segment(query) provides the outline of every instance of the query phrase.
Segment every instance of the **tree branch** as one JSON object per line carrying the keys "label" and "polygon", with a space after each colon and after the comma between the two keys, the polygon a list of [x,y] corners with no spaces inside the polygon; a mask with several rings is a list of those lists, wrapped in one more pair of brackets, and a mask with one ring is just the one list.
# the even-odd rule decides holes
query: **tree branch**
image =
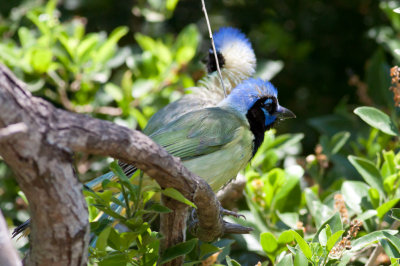
{"label": "tree branch", "polygon": [[[87,257],[88,231],[88,222],[86,205],[71,164],[71,156],[74,151],[113,157],[127,163],[134,165],[156,180],[162,188],[173,187],[197,205],[199,221],[197,227],[198,237],[207,242],[224,234],[231,226],[223,221],[220,214],[220,204],[210,187],[205,181],[188,171],[181,163],[179,159],[170,155],[162,148],[142,133],[105,121],[58,109],[49,103],[31,95],[4,66],[0,66],[0,126],[5,127],[11,124],[22,122],[27,125],[29,134],[13,142],[0,143],[0,154],[16,173],[16,178],[30,203],[32,220],[32,247],[29,263],[41,265],[54,265],[55,260],[61,265],[84,265]],[[164,249],[185,240],[184,229],[187,213],[187,205],[166,203],[176,212],[162,217],[161,231],[165,237],[162,244]],[[172,215],[179,216],[180,226],[167,224]]]}
{"label": "tree branch", "polygon": [[0,265],[17,266],[23,265],[22,264],[19,258],[17,253],[11,241],[6,223],[2,214],[0,210]]}

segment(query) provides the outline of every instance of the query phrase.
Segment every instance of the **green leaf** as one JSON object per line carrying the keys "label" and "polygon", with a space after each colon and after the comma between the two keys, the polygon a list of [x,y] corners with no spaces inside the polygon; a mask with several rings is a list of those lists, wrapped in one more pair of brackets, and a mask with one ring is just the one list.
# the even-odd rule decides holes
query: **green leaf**
{"label": "green leaf", "polygon": [[144,211],[149,212],[164,213],[168,213],[172,211],[168,208],[158,203],[153,203],[149,208]]}
{"label": "green leaf", "polygon": [[125,174],[120,166],[119,166],[117,161],[113,161],[110,165],[110,168],[113,173],[117,176],[122,184],[128,188],[133,198],[136,198],[136,196],[138,193],[137,188],[133,185],[129,179]]}
{"label": "green leaf", "polygon": [[393,243],[386,239],[382,239],[379,241],[385,252],[390,258],[400,258],[400,255],[396,247]]}
{"label": "green leaf", "polygon": [[265,232],[260,235],[260,242],[263,249],[267,254],[269,253],[273,253],[278,247],[278,243],[275,237],[272,233],[268,232]]}
{"label": "green leaf", "polygon": [[398,255],[400,252],[400,238],[396,235],[392,235],[386,232],[383,233],[387,239],[393,246],[395,249],[395,251],[397,258],[400,258]]}
{"label": "green leaf", "polygon": [[167,10],[171,11],[172,12],[175,8],[179,0],[167,0],[166,2],[166,6]]}
{"label": "green leaf", "polygon": [[105,251],[105,250],[107,246],[108,237],[109,237],[112,227],[106,227],[100,234],[96,242],[96,248],[101,251]]}
{"label": "green leaf", "polygon": [[199,258],[204,259],[205,259],[206,256],[209,256],[221,250],[221,249],[211,244],[207,243],[202,243],[200,247],[200,253]]}
{"label": "green leaf", "polygon": [[313,242],[318,242],[318,236],[322,230],[326,228],[326,225],[329,225],[330,230],[331,228],[331,233],[335,233],[338,231],[343,229],[341,218],[339,213],[337,212],[336,212],[320,226],[313,239]]}
{"label": "green leaf", "polygon": [[328,252],[333,248],[336,243],[343,234],[345,231],[343,230],[339,230],[341,231],[338,231],[329,237],[329,239],[328,239],[326,247]]}
{"label": "green leaf", "polygon": [[325,229],[327,238],[329,239],[331,237],[332,233],[331,229],[329,224],[326,224]]}
{"label": "green leaf", "polygon": [[357,220],[365,221],[377,215],[377,211],[375,210],[368,210],[364,212],[356,217]]}
{"label": "green leaf", "polygon": [[352,156],[348,156],[348,158],[350,162],[356,169],[368,184],[372,187],[378,189],[379,192],[383,195],[384,195],[384,191],[382,179],[380,172],[372,162],[366,159],[360,157]]}
{"label": "green leaf", "polygon": [[100,204],[93,204],[91,205],[102,211],[108,215],[116,219],[124,221],[126,218],[115,212],[110,209],[111,208]]}
{"label": "green leaf", "polygon": [[301,251],[297,251],[295,254],[294,261],[294,266],[306,266],[308,265],[308,261],[306,256]]}
{"label": "green leaf", "polygon": [[339,132],[333,136],[330,142],[331,150],[331,154],[335,154],[340,151],[340,150],[346,143],[350,137],[350,133],[348,132]]}
{"label": "green leaf", "polygon": [[378,207],[380,202],[380,198],[379,191],[376,189],[371,187],[371,188],[368,189],[368,195],[371,202],[374,208],[376,208]]}
{"label": "green leaf", "polygon": [[[300,180],[303,175],[304,171],[300,166],[294,166],[290,169],[299,169],[299,173],[294,174],[290,173],[290,170],[285,169],[285,174],[286,180],[284,184],[278,189],[276,194],[273,197],[271,205],[271,208],[282,210],[284,206],[288,204],[292,206],[300,202],[301,196],[301,191],[302,190],[298,189],[298,193],[296,193],[296,187],[299,187]],[[293,199],[293,202],[289,202]],[[287,196],[290,195],[290,197]]]}
{"label": "green leaf", "polygon": [[377,216],[382,220],[385,214],[399,202],[400,198],[397,198],[384,203],[376,209],[377,211]]}
{"label": "green leaf", "polygon": [[103,258],[103,260],[99,262],[98,266],[108,266],[123,265],[127,265],[129,261],[126,256],[127,255],[119,253],[115,254],[111,253],[110,254]]}
{"label": "green leaf", "polygon": [[199,239],[195,238],[188,241],[181,243],[178,244],[165,250],[162,256],[161,260],[161,264],[163,264],[176,258],[188,254],[196,245]]}
{"label": "green leaf", "polygon": [[283,231],[278,238],[278,240],[277,240],[279,244],[285,244],[290,243],[294,241],[294,238],[292,232],[289,230],[285,230],[287,231]]}
{"label": "green leaf", "polygon": [[400,177],[398,174],[392,174],[394,175],[387,176],[384,181],[383,183],[385,191],[389,194],[392,193],[397,190],[400,184],[398,181]]}
{"label": "green leaf", "polygon": [[129,32],[128,27],[124,26],[120,26],[113,30],[107,40],[98,50],[94,59],[98,62],[104,63],[112,57],[115,52],[116,45],[119,40],[120,39]]}
{"label": "green leaf", "polygon": [[97,194],[106,204],[110,202],[112,197],[112,191],[108,190],[107,190],[103,192],[97,192]]}
{"label": "green leaf", "polygon": [[395,159],[395,155],[393,150],[389,150],[391,151],[383,151],[384,162],[385,161],[387,163],[390,174],[395,174],[396,172],[396,166]]}
{"label": "green leaf", "polygon": [[286,254],[282,259],[277,262],[276,266],[292,266],[293,264],[293,258],[292,254]]}
{"label": "green leaf", "polygon": [[166,188],[166,189],[161,191],[161,193],[165,195],[178,201],[188,205],[194,208],[197,208],[194,203],[193,203],[187,199],[177,190],[173,188]]}
{"label": "green leaf", "polygon": [[32,33],[28,28],[24,27],[20,27],[18,30],[18,36],[22,47],[27,48],[35,44],[36,40],[33,34],[33,30]]}
{"label": "green leaf", "polygon": [[359,107],[354,110],[354,113],[357,115],[364,121],[371,126],[389,135],[395,136],[399,136],[399,132],[396,126],[389,116],[381,111],[373,107],[367,107],[363,106],[365,107]]}
{"label": "green leaf", "polygon": [[352,251],[357,251],[375,243],[381,239],[386,239],[385,233],[392,235],[398,234],[398,230],[381,230],[379,231],[375,231],[361,237],[352,241]]}
{"label": "green leaf", "polygon": [[320,201],[312,191],[311,189],[307,188],[305,191],[305,195],[307,206],[318,228],[327,220],[332,216],[333,210],[329,207],[320,202]]}
{"label": "green leaf", "polygon": [[123,94],[121,88],[116,85],[112,83],[107,83],[104,88],[105,92],[111,96],[116,102],[121,102],[119,101],[123,100]]}
{"label": "green leaf", "polygon": [[174,44],[174,48],[176,49],[175,55],[175,59],[178,63],[183,64],[184,64],[188,62],[193,58],[196,53],[197,48],[199,40],[200,34],[197,28],[194,24],[190,24],[183,29],[178,36]]}
{"label": "green leaf", "polygon": [[312,254],[311,248],[310,247],[307,243],[296,231],[292,230],[291,231],[292,233],[301,250],[308,259],[311,260]]}
{"label": "green leaf", "polygon": [[226,256],[226,261],[228,266],[241,266],[240,263],[239,263],[235,260],[232,259],[228,256]]}
{"label": "green leaf", "polygon": [[390,215],[392,218],[400,221],[400,208],[394,208],[391,210],[391,214]]}
{"label": "green leaf", "polygon": [[277,215],[282,222],[288,226],[293,229],[295,229],[297,228],[297,224],[299,220],[299,214],[294,212],[292,212],[280,213],[278,210]]}
{"label": "green leaf", "polygon": [[40,48],[35,48],[32,52],[31,60],[31,64],[34,70],[39,73],[43,73],[47,72],[48,69],[52,60],[52,56],[53,56],[52,52],[50,49]]}

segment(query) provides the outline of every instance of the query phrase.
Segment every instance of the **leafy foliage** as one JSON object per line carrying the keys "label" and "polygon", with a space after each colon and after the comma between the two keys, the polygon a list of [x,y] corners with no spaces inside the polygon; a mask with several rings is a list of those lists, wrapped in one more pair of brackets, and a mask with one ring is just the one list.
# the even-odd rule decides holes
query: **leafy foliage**
{"label": "leafy foliage", "polygon": [[[90,263],[100,265],[156,265],[186,254],[186,265],[249,265],[273,263],[277,265],[340,265],[365,263],[368,258],[363,250],[372,250],[378,242],[387,256],[386,264],[399,265],[400,243],[398,228],[400,217],[400,161],[398,115],[393,98],[400,97],[400,93],[393,89],[394,95],[388,90],[390,84],[389,65],[400,63],[398,34],[400,30],[400,16],[396,10],[400,5],[399,1],[383,1],[363,19],[369,22],[367,35],[378,44],[349,47],[340,36],[324,36],[332,45],[326,46],[313,40],[321,35],[319,28],[310,26],[305,17],[315,17],[318,10],[325,10],[322,26],[338,24],[334,15],[345,16],[350,10],[368,10],[363,4],[339,1],[345,10],[315,1],[306,10],[296,9],[299,18],[290,14],[290,2],[272,1],[263,4],[263,10],[272,17],[262,20],[258,14],[264,14],[254,1],[241,6],[240,1],[224,1],[213,4],[217,11],[222,6],[236,16],[217,15],[222,20],[228,17],[249,33],[259,59],[260,68],[256,75],[271,78],[283,68],[275,80],[280,88],[280,96],[296,109],[297,121],[281,124],[280,132],[293,123],[292,132],[277,135],[275,130],[267,131],[263,144],[243,173],[247,179],[243,198],[233,205],[248,219],[234,221],[255,228],[250,235],[228,236],[212,243],[204,243],[192,237],[159,255],[161,237],[158,226],[159,214],[171,211],[155,200],[162,193],[195,207],[177,191],[169,188],[161,190],[152,183],[144,183],[142,173],[126,176],[115,162],[77,155],[76,166],[82,179],[92,178],[110,169],[117,175],[115,180],[101,182],[100,191],[85,189],[84,194],[88,203],[91,229]],[[58,4],[56,0],[44,2],[37,0],[23,3],[10,12],[12,6],[6,1],[0,5],[0,62],[7,65],[18,77],[27,82],[32,93],[45,98],[61,108],[92,115],[134,128],[144,128],[148,120],[157,110],[188,92],[205,73],[200,66],[201,42],[198,9],[190,18],[190,23],[179,21],[187,4],[183,1],[140,1],[128,9],[137,17],[133,27],[111,25],[107,33],[93,26],[93,20],[99,25],[105,22],[84,11],[90,1],[67,1]],[[8,168],[0,163],[0,206],[10,225],[27,219],[26,204],[18,195],[18,188]],[[343,72],[348,66],[355,67],[356,74],[366,68],[362,79],[350,70],[350,83],[357,89],[357,95],[349,92]],[[376,22],[374,12],[387,16],[386,26]],[[344,53],[346,65],[337,65],[339,55]],[[322,64],[319,60],[328,56],[328,63]],[[305,124],[312,126],[318,134],[308,129]],[[360,37],[356,42],[365,43],[364,37]],[[214,13],[215,24],[221,23]],[[359,29],[359,18],[353,21]],[[365,25],[359,35],[365,36]],[[104,7],[100,3],[91,10]],[[359,54],[349,49],[361,49]],[[343,97],[345,89],[350,98]],[[124,17],[114,16],[117,22]],[[175,34],[164,33],[174,29]],[[268,61],[266,57],[280,60]]]}

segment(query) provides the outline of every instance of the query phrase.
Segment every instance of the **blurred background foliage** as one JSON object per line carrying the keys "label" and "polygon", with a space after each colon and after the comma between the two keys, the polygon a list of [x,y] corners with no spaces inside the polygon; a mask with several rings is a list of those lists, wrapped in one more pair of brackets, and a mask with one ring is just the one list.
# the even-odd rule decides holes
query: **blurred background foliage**
{"label": "blurred background foliage", "polygon": [[[348,220],[356,217],[364,223],[360,235],[367,236],[379,229],[389,228],[396,216],[388,211],[398,204],[399,169],[398,112],[393,99],[400,96],[395,87],[391,92],[390,67],[400,63],[400,15],[393,10],[400,7],[400,1],[343,0],[327,1],[318,0],[294,1],[223,0],[206,2],[213,30],[223,26],[234,26],[246,33],[253,45],[258,61],[257,76],[269,79],[278,87],[280,102],[295,112],[298,118],[279,125],[276,130],[268,132],[264,143],[248,168],[244,171],[247,181],[244,196],[234,207],[247,215],[247,223],[256,229],[252,235],[229,237],[211,245],[189,240],[186,247],[189,259],[193,261],[211,258],[212,263],[235,263],[228,255],[245,265],[253,265],[268,258],[272,262],[307,261],[314,264],[328,263],[333,246],[326,244],[330,238],[335,243],[343,234],[342,229],[358,228]],[[44,98],[61,108],[108,120],[140,130],[157,110],[186,93],[206,74],[202,60],[208,52],[209,42],[200,0],[184,0],[112,1],[106,0],[15,0],[0,2],[0,62],[5,64],[21,79],[27,83],[33,94]],[[118,231],[94,222],[91,228],[101,241],[91,249],[92,259],[106,265],[117,257],[124,263],[137,264],[133,259],[145,253],[149,263],[157,257],[159,235],[143,222],[144,214],[164,212],[162,208],[146,210],[144,204],[150,198],[145,195],[137,209],[144,211],[115,219],[130,229],[130,233]],[[22,223],[28,216],[27,206],[8,168],[0,162],[0,207],[10,225]],[[107,171],[110,159],[77,154],[76,166],[81,180],[89,180]],[[102,210],[108,211],[109,202],[116,202],[106,188],[119,184],[104,184],[104,194],[87,193],[88,202],[99,208],[90,208],[91,220]],[[389,258],[399,258],[400,246],[392,237],[393,230],[374,235],[373,241],[381,241]],[[348,214],[347,223],[335,213],[335,194],[343,195]],[[366,238],[352,243],[355,251],[373,243]],[[355,115],[352,110],[361,105],[374,106],[388,115],[380,114],[377,109],[358,109]],[[354,255],[350,251],[340,255],[342,259]],[[288,254],[287,243],[299,243],[291,249]],[[303,235],[309,246],[300,243]],[[297,230],[299,235],[292,234],[290,229]],[[119,201],[120,206],[130,205]]]}

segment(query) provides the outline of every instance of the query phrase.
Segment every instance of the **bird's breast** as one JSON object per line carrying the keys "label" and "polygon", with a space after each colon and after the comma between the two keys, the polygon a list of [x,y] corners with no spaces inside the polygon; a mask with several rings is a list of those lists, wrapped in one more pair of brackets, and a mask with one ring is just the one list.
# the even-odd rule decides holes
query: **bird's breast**
{"label": "bird's breast", "polygon": [[183,164],[191,171],[207,181],[213,190],[217,191],[223,187],[224,185],[237,176],[238,172],[244,168],[252,157],[253,143],[253,136],[250,130],[245,127],[243,127],[235,131],[235,136],[232,141],[223,146],[220,150],[207,155],[184,161]]}

